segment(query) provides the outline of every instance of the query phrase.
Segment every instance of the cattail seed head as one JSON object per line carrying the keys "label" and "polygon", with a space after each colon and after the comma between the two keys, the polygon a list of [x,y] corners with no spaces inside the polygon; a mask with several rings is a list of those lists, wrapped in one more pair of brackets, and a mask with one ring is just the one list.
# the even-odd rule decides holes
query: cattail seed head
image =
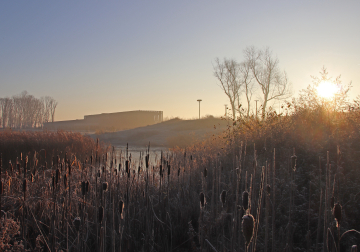
{"label": "cattail seed head", "polygon": [[85,196],[86,192],[86,185],[85,181],[82,181],[81,183],[81,187],[82,195]]}
{"label": "cattail seed head", "polygon": [[103,191],[107,191],[108,187],[108,183],[107,182],[103,182],[102,187]]}
{"label": "cattail seed head", "polygon": [[269,196],[271,192],[271,187],[268,183],[266,186],[266,191]]}
{"label": "cattail seed head", "polygon": [[149,166],[149,155],[148,153],[145,157],[146,168],[150,167]]}
{"label": "cattail seed head", "polygon": [[200,208],[203,209],[206,203],[206,199],[204,194],[202,191],[199,196],[200,196]]}
{"label": "cattail seed head", "polygon": [[24,193],[25,192],[26,192],[27,183],[25,178],[23,181],[23,189],[22,187]]}
{"label": "cattail seed head", "polygon": [[121,201],[119,203],[119,213],[121,217],[122,220],[123,216],[124,203],[125,202]]}
{"label": "cattail seed head", "polygon": [[247,191],[244,191],[242,195],[242,205],[244,210],[247,210],[248,208],[249,195]]}
{"label": "cattail seed head", "polygon": [[205,179],[207,176],[207,168],[204,168],[204,172],[203,175]]}
{"label": "cattail seed head", "polygon": [[330,200],[330,206],[332,210],[334,207],[334,202],[335,204],[334,200],[334,196],[332,196]]}
{"label": "cattail seed head", "polygon": [[4,191],[3,186],[2,180],[0,180],[0,194],[2,195]]}
{"label": "cattail seed head", "polygon": [[169,176],[171,171],[171,167],[169,163],[167,166],[168,170],[168,176]]}
{"label": "cattail seed head", "polygon": [[85,189],[86,193],[89,192],[89,181],[86,181],[85,185]]}
{"label": "cattail seed head", "polygon": [[101,177],[101,173],[100,170],[98,170],[97,175],[99,177]]}
{"label": "cattail seed head", "polygon": [[129,162],[130,161],[126,160],[125,165],[126,169],[126,173],[129,173]]}
{"label": "cattail seed head", "polygon": [[67,185],[67,176],[65,173],[64,178],[63,182],[64,180],[64,186],[66,189]]}
{"label": "cattail seed head", "polygon": [[334,206],[333,211],[333,215],[335,219],[337,224],[335,225],[338,227],[340,223],[342,215],[341,210],[342,212],[342,206],[338,203],[337,202]]}
{"label": "cattail seed head", "polygon": [[102,166],[102,173],[105,173],[105,166]]}
{"label": "cattail seed head", "polygon": [[76,230],[78,232],[80,228],[81,222],[81,221],[80,217],[76,217],[73,222]]}
{"label": "cattail seed head", "polygon": [[52,176],[52,187],[55,188],[55,176]]}
{"label": "cattail seed head", "polygon": [[58,184],[60,177],[60,171],[58,168],[56,171],[55,183]]}
{"label": "cattail seed head", "polygon": [[104,215],[104,210],[102,206],[100,206],[98,210],[98,219],[99,223],[103,223],[102,222]]}
{"label": "cattail seed head", "polygon": [[245,239],[246,243],[246,246],[248,246],[251,241],[253,235],[254,223],[254,218],[251,214],[247,214],[242,217],[242,225],[243,235]]}
{"label": "cattail seed head", "polygon": [[291,156],[291,167],[295,172],[296,170],[296,163],[297,157],[298,156],[295,155]]}
{"label": "cattail seed head", "polygon": [[227,192],[224,190],[221,192],[220,199],[222,203],[222,206],[223,208],[226,202],[226,196]]}

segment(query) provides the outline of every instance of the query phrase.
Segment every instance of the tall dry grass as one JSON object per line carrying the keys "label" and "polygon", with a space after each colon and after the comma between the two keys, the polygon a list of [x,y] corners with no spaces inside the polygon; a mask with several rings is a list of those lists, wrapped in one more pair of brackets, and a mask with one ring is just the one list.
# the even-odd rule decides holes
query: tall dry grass
{"label": "tall dry grass", "polygon": [[[186,147],[186,149],[176,148],[153,159],[149,158],[151,145],[145,147],[140,157],[131,157],[126,149],[118,152],[80,135],[62,132],[15,135],[7,131],[2,140],[3,151],[1,209],[3,213],[2,226],[15,225],[22,232],[20,236],[9,231],[1,244],[11,250],[20,245],[34,251],[50,250],[111,251],[268,251],[343,251],[358,243],[360,238],[356,230],[360,225],[358,217],[360,187],[358,183],[360,176],[358,169],[360,145],[360,120],[359,109],[338,113],[289,107],[289,113],[281,116],[272,111],[262,120],[255,118],[244,118],[232,123],[224,133]],[[334,208],[330,207],[333,198]]]}

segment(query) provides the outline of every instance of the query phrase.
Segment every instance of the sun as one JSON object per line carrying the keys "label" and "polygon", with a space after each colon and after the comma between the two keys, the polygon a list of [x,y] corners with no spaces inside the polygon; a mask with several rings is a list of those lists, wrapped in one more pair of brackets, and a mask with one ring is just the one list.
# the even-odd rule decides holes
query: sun
{"label": "sun", "polygon": [[330,82],[324,81],[322,82],[321,82],[317,88],[317,91],[318,95],[322,97],[322,98],[329,99],[333,98],[335,95],[335,94],[339,92],[339,90],[336,84]]}

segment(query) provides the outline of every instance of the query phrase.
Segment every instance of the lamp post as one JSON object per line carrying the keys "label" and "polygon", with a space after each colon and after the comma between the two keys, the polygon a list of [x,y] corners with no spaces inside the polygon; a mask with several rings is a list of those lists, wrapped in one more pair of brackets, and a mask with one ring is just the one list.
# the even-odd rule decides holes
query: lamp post
{"label": "lamp post", "polygon": [[199,120],[200,118],[200,102],[203,100],[199,99],[197,100],[199,103]]}

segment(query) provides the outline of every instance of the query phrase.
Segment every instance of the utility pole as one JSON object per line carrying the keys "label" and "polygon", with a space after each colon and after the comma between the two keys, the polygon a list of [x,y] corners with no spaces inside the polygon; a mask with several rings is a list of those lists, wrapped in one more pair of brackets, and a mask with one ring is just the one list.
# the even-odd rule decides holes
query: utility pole
{"label": "utility pole", "polygon": [[258,100],[255,100],[256,104],[256,119],[258,117],[257,114],[257,104]]}
{"label": "utility pole", "polygon": [[200,118],[200,102],[203,100],[199,99],[197,100],[199,103],[199,120]]}

